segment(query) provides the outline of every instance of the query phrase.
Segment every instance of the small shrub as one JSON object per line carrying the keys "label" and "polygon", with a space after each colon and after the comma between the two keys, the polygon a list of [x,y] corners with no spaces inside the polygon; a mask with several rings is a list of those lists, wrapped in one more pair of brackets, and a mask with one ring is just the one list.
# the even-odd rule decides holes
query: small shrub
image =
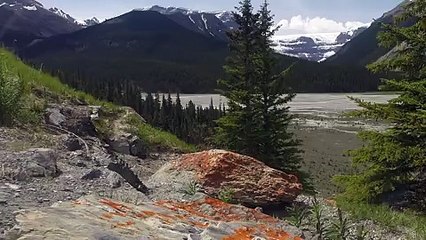
{"label": "small shrub", "polygon": [[345,217],[344,216],[340,208],[337,209],[338,216],[337,220],[332,222],[330,226],[326,231],[326,234],[327,238],[335,240],[345,240],[349,239],[350,232],[350,228],[351,228],[349,220]]}
{"label": "small shrub", "polygon": [[290,223],[291,224],[296,227],[299,228],[301,227],[304,221],[307,217],[309,213],[308,209],[306,207],[298,205],[296,205],[291,209],[290,213],[290,217],[287,219]]}
{"label": "small shrub", "polygon": [[9,71],[5,63],[1,59],[0,68],[0,125],[11,123],[18,114],[21,108],[21,101],[24,90],[24,86],[22,80],[16,76]]}
{"label": "small shrub", "polygon": [[182,190],[182,191],[185,195],[194,196],[200,189],[200,187],[197,182],[193,181],[192,181],[186,185]]}
{"label": "small shrub", "polygon": [[226,187],[220,190],[218,194],[218,199],[226,203],[230,203],[234,200],[233,199],[235,193],[233,189]]}
{"label": "small shrub", "polygon": [[366,240],[368,235],[368,231],[366,231],[364,226],[362,225],[363,226],[358,226],[356,229],[354,237],[354,240]]}
{"label": "small shrub", "polygon": [[318,239],[322,240],[323,238],[324,240],[324,236],[326,229],[326,219],[324,218],[324,214],[323,212],[324,210],[320,203],[316,197],[314,197],[312,201],[312,205],[311,214],[313,218],[313,225],[315,226],[315,230],[318,235]]}

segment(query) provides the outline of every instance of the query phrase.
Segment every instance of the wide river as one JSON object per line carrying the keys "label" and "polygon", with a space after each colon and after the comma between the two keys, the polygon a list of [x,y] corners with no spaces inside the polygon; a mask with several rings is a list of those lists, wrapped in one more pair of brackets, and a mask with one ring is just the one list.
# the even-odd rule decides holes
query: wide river
{"label": "wide river", "polygon": [[[314,94],[298,94],[294,100],[289,104],[291,113],[299,115],[293,120],[299,126],[328,129],[332,129],[345,132],[355,133],[363,129],[374,129],[379,130],[387,128],[380,122],[368,121],[361,119],[352,119],[342,116],[342,113],[348,112],[359,108],[349,97],[358,98],[367,101],[378,103],[384,103],[398,96],[394,93],[383,93],[373,92],[371,93],[336,93]],[[213,99],[213,105],[226,104],[226,98],[216,94],[180,94],[182,104],[185,105],[190,101],[199,106],[208,107]]]}
{"label": "wide river", "polygon": [[[396,97],[396,94],[380,93],[336,93],[314,94],[298,94],[294,100],[289,104],[293,113],[314,114],[314,115],[321,114],[336,114],[357,109],[359,108],[353,101],[348,98],[349,96],[362,99],[368,101],[379,103],[384,103]],[[226,103],[226,99],[220,95],[214,94],[181,94],[180,97],[183,105],[186,105],[190,100],[196,105],[207,107],[210,105],[212,98],[214,106],[219,106],[220,103]]]}

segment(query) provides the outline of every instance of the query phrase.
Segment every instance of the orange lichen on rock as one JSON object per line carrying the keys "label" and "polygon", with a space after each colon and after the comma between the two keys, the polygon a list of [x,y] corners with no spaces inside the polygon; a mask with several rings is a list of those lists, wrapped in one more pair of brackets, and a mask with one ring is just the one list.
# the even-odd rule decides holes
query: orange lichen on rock
{"label": "orange lichen on rock", "polygon": [[131,210],[131,209],[123,204],[117,203],[111,200],[107,199],[102,199],[101,198],[100,203],[103,204],[107,205],[115,210],[120,212],[125,213]]}
{"label": "orange lichen on rock", "polygon": [[269,206],[272,204],[279,204],[291,202],[302,192],[302,185],[296,176],[277,170],[270,168],[265,164],[251,157],[221,150],[212,150],[202,152],[184,155],[181,159],[174,162],[172,168],[178,171],[189,171],[195,174],[197,182],[202,185],[209,195],[215,195],[224,187],[231,188],[234,192],[234,200],[243,204],[253,206]]}
{"label": "orange lichen on rock", "polygon": [[[275,223],[279,221],[272,217],[255,210],[254,209],[244,208],[244,210],[237,213],[232,213],[232,208],[242,208],[242,206],[232,205],[213,198],[206,197],[204,200],[196,201],[197,202],[182,203],[171,201],[165,201],[157,202],[157,205],[165,207],[173,211],[183,210],[189,214],[187,215],[197,216],[202,218],[211,220],[220,219],[225,222],[240,221],[249,221],[271,223]],[[203,205],[207,205],[212,207],[213,213],[212,215],[205,213],[201,209]]]}
{"label": "orange lichen on rock", "polygon": [[254,227],[250,228],[244,227],[236,230],[235,233],[229,236],[224,238],[223,240],[251,240],[258,236],[265,238],[269,240],[303,240],[299,237],[293,237],[288,233],[282,230],[266,228],[266,227],[262,225],[263,226]]}

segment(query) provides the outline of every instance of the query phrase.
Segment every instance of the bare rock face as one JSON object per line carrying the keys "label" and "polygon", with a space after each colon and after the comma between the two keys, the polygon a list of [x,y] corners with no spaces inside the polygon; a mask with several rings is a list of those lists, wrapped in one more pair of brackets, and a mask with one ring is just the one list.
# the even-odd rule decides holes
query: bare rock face
{"label": "bare rock face", "polygon": [[46,123],[69,131],[81,137],[84,136],[96,136],[96,129],[92,121],[93,118],[96,114],[98,107],[92,106],[74,106],[72,107],[68,106],[56,105],[52,105],[45,111],[45,121]]}
{"label": "bare rock face", "polygon": [[237,205],[226,204],[220,201],[203,196],[192,202],[163,201],[151,202],[145,202],[135,205],[89,196],[73,202],[65,202],[56,204],[51,207],[22,211],[17,217],[18,226],[6,233],[6,239],[150,239],[227,239],[249,240],[254,239],[276,239],[299,240],[302,232],[296,228],[290,226],[286,223],[252,209]]}
{"label": "bare rock face", "polygon": [[[154,175],[150,181],[154,183],[159,183],[167,189],[168,182],[174,182],[170,184],[175,186],[180,184],[180,188],[184,187],[190,183],[195,182],[210,196],[224,198],[251,207],[270,207],[293,202],[302,191],[302,186],[297,177],[271,168],[267,166],[263,163],[253,158],[231,152],[220,150],[212,150],[208,151],[185,155],[180,159],[167,164]],[[169,187],[173,191],[175,187]]]}

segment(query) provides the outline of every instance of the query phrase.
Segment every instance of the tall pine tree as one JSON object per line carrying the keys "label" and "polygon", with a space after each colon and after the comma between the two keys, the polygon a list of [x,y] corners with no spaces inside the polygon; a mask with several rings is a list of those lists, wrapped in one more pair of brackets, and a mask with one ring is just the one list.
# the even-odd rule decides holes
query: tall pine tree
{"label": "tall pine tree", "polygon": [[216,137],[216,142],[228,149],[257,158],[274,168],[297,173],[299,172],[301,158],[297,147],[299,142],[293,139],[293,135],[286,130],[291,120],[287,103],[293,99],[295,95],[288,93],[285,87],[285,75],[287,71],[280,73],[277,64],[277,55],[273,52],[271,39],[276,31],[274,27],[273,18],[266,1],[258,13],[253,13],[253,9],[249,0],[240,3],[239,12],[235,14],[235,19],[241,27],[230,35],[231,43],[231,56],[225,69],[229,77],[220,81],[222,94],[229,99],[227,114],[218,121]]}
{"label": "tall pine tree", "polygon": [[264,161],[274,168],[292,172],[299,172],[301,159],[299,154],[300,150],[298,149],[299,141],[293,139],[293,134],[287,130],[291,120],[288,104],[296,95],[289,92],[285,86],[287,70],[278,74],[277,63],[278,59],[273,49],[273,43],[271,39],[278,29],[274,27],[273,16],[268,8],[269,4],[266,0],[259,11],[259,21],[258,25],[259,31],[257,42],[256,66],[258,77],[254,83],[255,93],[253,97],[256,114],[260,121],[257,132],[257,141],[259,144],[259,152],[255,155]]}
{"label": "tall pine tree", "polygon": [[[417,184],[424,187],[416,188],[416,194],[408,200],[426,210],[426,191],[425,187],[426,181],[426,0],[415,0],[408,4],[402,17],[398,18],[395,24],[384,26],[385,31],[379,35],[379,39],[383,46],[390,48],[395,47],[394,53],[370,66],[373,71],[392,73],[399,76],[399,79],[385,80],[385,87],[400,91],[401,95],[386,104],[377,104],[366,102],[356,99],[357,103],[365,109],[358,112],[358,115],[370,118],[380,119],[391,123],[391,127],[383,132],[369,131],[359,134],[366,143],[364,147],[352,152],[354,165],[362,167],[363,171],[356,175],[339,177],[337,181],[347,188],[344,196],[354,199],[366,201],[379,201],[382,194],[395,191],[400,186],[412,184]],[[404,22],[408,20],[417,22],[411,27],[401,27],[400,21]],[[423,207],[418,204],[423,200]]]}
{"label": "tall pine tree", "polygon": [[254,131],[257,125],[256,121],[258,120],[255,115],[253,109],[253,84],[257,80],[256,75],[255,60],[258,29],[258,15],[253,13],[253,7],[250,0],[245,0],[240,2],[240,6],[236,8],[239,11],[234,13],[234,18],[239,27],[236,31],[228,33],[230,41],[230,55],[224,68],[226,75],[224,79],[219,80],[218,84],[221,91],[220,93],[228,99],[228,111],[227,115],[218,120],[215,138],[215,145],[249,155],[255,155],[258,151],[258,143],[256,138],[257,132]]}

